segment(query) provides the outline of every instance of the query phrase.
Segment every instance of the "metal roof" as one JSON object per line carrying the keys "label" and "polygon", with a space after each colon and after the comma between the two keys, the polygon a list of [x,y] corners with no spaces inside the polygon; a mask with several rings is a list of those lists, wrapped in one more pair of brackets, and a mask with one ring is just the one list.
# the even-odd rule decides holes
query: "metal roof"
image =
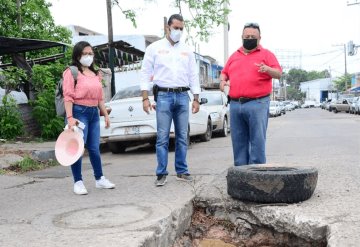
{"label": "metal roof", "polygon": [[9,55],[18,53],[22,53],[35,50],[44,49],[61,46],[64,47],[69,45],[67,44],[66,44],[58,42],[43,40],[32,39],[20,38],[8,37],[0,36],[0,56],[3,55]]}

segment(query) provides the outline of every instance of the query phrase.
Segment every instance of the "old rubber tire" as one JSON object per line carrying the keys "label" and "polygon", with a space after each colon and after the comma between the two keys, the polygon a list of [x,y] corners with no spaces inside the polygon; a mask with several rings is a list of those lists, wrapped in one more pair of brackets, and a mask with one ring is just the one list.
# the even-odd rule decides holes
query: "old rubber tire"
{"label": "old rubber tire", "polygon": [[231,197],[245,201],[265,203],[295,203],[309,199],[312,195],[316,187],[318,175],[317,169],[310,167],[274,167],[255,165],[246,165],[242,166],[232,167],[228,169],[227,180],[227,192]]}

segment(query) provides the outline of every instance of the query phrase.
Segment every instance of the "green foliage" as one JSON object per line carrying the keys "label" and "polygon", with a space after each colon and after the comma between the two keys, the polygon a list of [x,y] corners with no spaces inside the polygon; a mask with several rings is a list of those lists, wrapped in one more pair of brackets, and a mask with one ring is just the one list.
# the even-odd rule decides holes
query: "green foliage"
{"label": "green foliage", "polygon": [[176,0],[176,5],[179,9],[179,12],[182,13],[184,8],[187,8],[188,12],[190,13],[191,19],[185,20],[185,26],[189,33],[192,29],[196,32],[196,36],[200,38],[201,41],[207,41],[211,35],[211,31],[213,28],[225,23],[227,17],[230,12],[230,8],[224,8],[224,4],[229,4],[229,0],[204,0],[200,1],[196,0]]}
{"label": "green foliage", "polygon": [[13,99],[11,95],[7,94],[6,93],[2,99],[2,105],[0,105],[0,138],[3,139],[13,139],[23,134],[24,132],[24,127],[22,119],[17,105],[15,99]]}
{"label": "green foliage", "polygon": [[305,98],[306,97],[306,93],[304,93],[297,89],[290,87],[288,87],[287,90],[287,98],[293,100],[297,100],[299,101]]}
{"label": "green foliage", "polygon": [[52,139],[57,137],[62,130],[64,126],[64,119],[56,116],[56,112],[54,102],[55,92],[55,88],[58,81],[61,77],[65,66],[60,63],[55,63],[50,65],[35,65],[33,68],[33,73],[32,77],[34,88],[36,92],[36,99],[30,102],[33,107],[33,115],[39,124],[41,129],[41,136],[46,139]]}
{"label": "green foliage", "polygon": [[5,90],[5,94],[9,94],[12,90],[18,89],[23,83],[23,82],[27,77],[27,76],[24,70],[13,66],[10,66],[5,69],[1,71],[0,72],[0,87],[4,88]]}
{"label": "green foliage", "polygon": [[329,78],[330,77],[330,73],[326,70],[320,72],[316,71],[310,71],[310,72],[300,69],[290,69],[288,73],[284,73],[282,77],[282,78],[286,80],[287,84],[289,84],[294,88],[298,89],[301,82],[309,81],[317,79],[325,78]]}
{"label": "green foliage", "polygon": [[[193,31],[196,33],[196,37],[199,37],[201,41],[207,41],[212,33],[213,28],[225,23],[226,18],[230,12],[230,8],[224,8],[224,4],[229,4],[230,0],[201,0],[203,1],[195,0],[173,0],[174,6],[179,9],[179,13],[183,15],[185,23],[185,27],[189,34]],[[112,4],[118,6],[127,19],[128,19],[132,22],[134,27],[136,28],[136,12],[130,9],[124,10],[120,5],[118,0],[112,0]],[[146,2],[154,2],[157,0],[143,0]],[[186,18],[189,14],[190,18]]]}
{"label": "green foliage", "polygon": [[18,173],[24,173],[26,172],[40,170],[49,167],[58,165],[59,164],[55,161],[51,160],[47,162],[42,162],[35,160],[29,156],[25,156],[21,161],[17,162],[6,169],[0,170],[0,174],[6,174],[7,171],[10,171]]}
{"label": "green foliage", "polygon": [[59,42],[70,43],[71,33],[64,27],[56,26],[50,12],[49,7],[52,5],[44,0],[21,0],[20,9],[17,8],[16,1],[12,0],[0,0],[0,11],[1,15],[0,22],[0,36],[15,37],[50,40]]}
{"label": "green foliage", "polygon": [[346,91],[346,89],[350,87],[351,83],[351,79],[353,75],[352,74],[348,74],[337,78],[333,81],[336,89],[340,92]]}

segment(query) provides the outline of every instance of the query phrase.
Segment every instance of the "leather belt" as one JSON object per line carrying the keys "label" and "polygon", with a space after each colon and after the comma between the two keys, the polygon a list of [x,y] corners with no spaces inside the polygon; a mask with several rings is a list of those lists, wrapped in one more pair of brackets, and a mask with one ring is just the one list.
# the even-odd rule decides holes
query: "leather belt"
{"label": "leather belt", "polygon": [[230,97],[231,101],[235,101],[240,103],[243,104],[248,102],[251,101],[264,98],[268,97],[271,95],[267,95],[263,96],[254,98],[241,97],[237,98],[231,98]]}
{"label": "leather belt", "polygon": [[177,93],[184,92],[190,90],[190,88],[189,87],[185,87],[171,88],[158,87],[158,91],[167,92],[172,92]]}

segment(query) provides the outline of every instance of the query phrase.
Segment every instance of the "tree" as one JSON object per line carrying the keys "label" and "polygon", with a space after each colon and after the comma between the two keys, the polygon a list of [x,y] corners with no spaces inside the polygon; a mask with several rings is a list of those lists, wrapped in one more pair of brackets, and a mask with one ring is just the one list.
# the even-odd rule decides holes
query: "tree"
{"label": "tree", "polygon": [[229,0],[201,0],[203,1],[195,0],[175,0],[177,9],[179,7],[179,13],[183,13],[185,8],[187,9],[189,13],[191,18],[185,20],[185,26],[190,34],[190,30],[194,30],[196,32],[196,36],[200,38],[201,42],[202,40],[208,41],[208,39],[211,35],[211,31],[214,27],[225,23],[226,17],[230,13],[230,9],[223,7],[229,5]]}
{"label": "tree", "polygon": [[1,15],[0,20],[0,36],[15,37],[50,40],[59,42],[70,43],[71,33],[64,27],[56,26],[50,12],[49,7],[52,5],[44,0],[19,0],[20,4],[19,9],[14,0],[0,0],[0,11]]}
{"label": "tree", "polygon": [[333,81],[335,85],[336,88],[339,92],[346,91],[346,84],[348,87],[351,83],[351,79],[353,75],[352,74],[348,74],[337,78]]}
{"label": "tree", "polygon": [[[227,16],[230,12],[230,9],[226,7],[230,4],[230,0],[173,0],[174,5],[184,17],[185,27],[187,29],[188,33],[195,32],[197,37],[202,41],[208,41],[208,39],[211,35],[214,28],[222,24],[224,24]],[[125,10],[120,4],[118,0],[112,0],[113,4],[118,6],[127,19],[131,20],[135,28],[136,26],[136,20],[137,16],[135,11],[130,9]],[[154,2],[157,0],[143,0],[149,2]]]}
{"label": "tree", "polygon": [[287,90],[287,97],[288,99],[297,100],[299,101],[303,99],[304,97],[305,99],[306,94],[301,92],[299,89],[291,88],[293,87],[288,87]]}
{"label": "tree", "polygon": [[283,77],[290,86],[294,88],[299,89],[300,83],[302,82],[314,80],[323,78],[327,78],[331,77],[329,71],[325,70],[320,72],[318,71],[310,71],[310,72],[300,69],[292,69],[287,73],[283,73]]}
{"label": "tree", "polygon": [[288,73],[284,73],[284,75],[283,75],[286,79],[287,83],[292,87],[296,89],[298,89],[301,81],[302,82],[307,81],[307,71],[300,69],[290,69]]}

